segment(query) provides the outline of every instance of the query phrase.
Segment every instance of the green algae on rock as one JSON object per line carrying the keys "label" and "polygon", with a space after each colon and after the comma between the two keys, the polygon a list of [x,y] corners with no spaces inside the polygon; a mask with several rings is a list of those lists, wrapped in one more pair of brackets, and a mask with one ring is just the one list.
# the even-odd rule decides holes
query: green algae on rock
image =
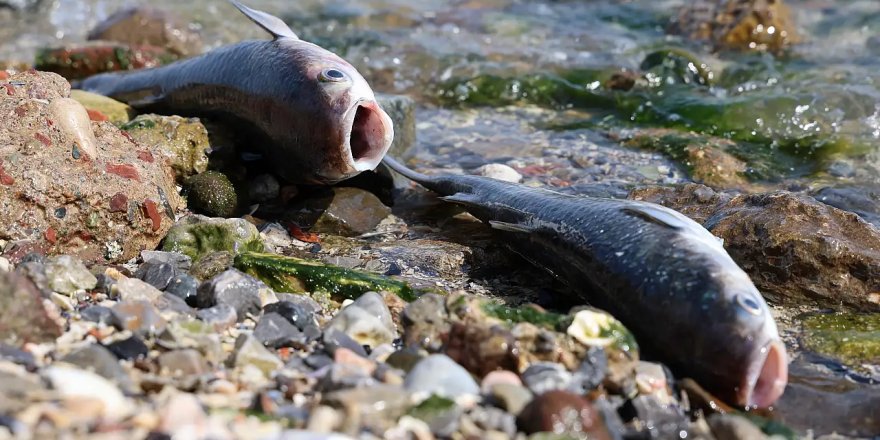
{"label": "green algae on rock", "polygon": [[880,313],[862,314],[834,313],[836,314],[819,314],[809,316],[802,321],[804,332],[802,342],[807,349],[823,355],[837,359],[842,363],[857,369],[864,364],[880,364]]}
{"label": "green algae on rock", "polygon": [[178,221],[169,231],[163,242],[161,251],[176,252],[189,256],[194,262],[206,255],[218,251],[225,251],[233,253],[252,251],[263,251],[264,247],[258,231],[254,225],[241,218],[226,219],[222,218],[212,218],[199,215],[190,215]]}
{"label": "green algae on rock", "polygon": [[511,324],[526,322],[552,330],[563,331],[566,325],[571,322],[571,317],[564,315],[546,311],[531,305],[526,305],[518,307],[512,307],[490,301],[486,301],[481,304],[482,311],[488,316],[505,321]]}
{"label": "green algae on rock", "polygon": [[157,148],[169,157],[176,178],[180,183],[187,177],[206,171],[209,163],[208,152],[211,148],[208,131],[198,118],[185,118],[177,116],[166,116],[150,114],[136,116],[138,117],[120,127],[125,131],[138,143]]}
{"label": "green algae on rock", "polygon": [[243,252],[236,257],[234,267],[262,281],[278,292],[300,293],[307,292],[318,292],[330,294],[335,300],[355,299],[365,292],[372,291],[390,291],[406,301],[413,301],[417,294],[407,283],[384,276],[344,268],[316,261],[281,255],[253,252]]}
{"label": "green algae on rock", "polygon": [[186,183],[188,207],[193,210],[212,217],[233,217],[238,209],[238,200],[235,188],[226,175],[217,171],[207,171],[189,178]]}

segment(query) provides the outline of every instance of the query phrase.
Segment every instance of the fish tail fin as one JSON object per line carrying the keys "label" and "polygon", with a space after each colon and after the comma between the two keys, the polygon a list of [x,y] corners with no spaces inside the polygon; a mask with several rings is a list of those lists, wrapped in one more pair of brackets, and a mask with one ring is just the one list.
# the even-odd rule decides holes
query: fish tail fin
{"label": "fish tail fin", "polygon": [[299,39],[293,30],[281,19],[265,12],[250,8],[235,0],[228,1],[246,16],[259,26],[271,34],[276,38],[286,38]]}

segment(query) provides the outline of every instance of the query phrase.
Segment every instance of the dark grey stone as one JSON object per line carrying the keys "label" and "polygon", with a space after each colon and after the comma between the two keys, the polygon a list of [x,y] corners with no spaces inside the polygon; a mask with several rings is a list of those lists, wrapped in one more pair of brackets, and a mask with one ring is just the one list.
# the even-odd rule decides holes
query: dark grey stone
{"label": "dark grey stone", "polygon": [[267,346],[272,348],[289,347],[303,347],[306,343],[306,338],[293,324],[284,317],[277,313],[265,313],[260,319],[252,334],[262,343]]}
{"label": "dark grey stone", "polygon": [[153,261],[149,261],[140,265],[134,276],[151,285],[159,290],[165,290],[173,278],[177,275],[175,267],[168,263]]}

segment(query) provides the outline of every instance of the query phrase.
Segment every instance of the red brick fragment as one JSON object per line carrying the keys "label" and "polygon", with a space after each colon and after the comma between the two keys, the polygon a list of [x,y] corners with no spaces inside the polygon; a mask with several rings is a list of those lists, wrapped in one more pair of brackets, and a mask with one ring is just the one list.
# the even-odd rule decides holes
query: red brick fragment
{"label": "red brick fragment", "polygon": [[133,144],[137,145],[137,143],[134,139],[128,132],[124,131],[120,131],[121,134],[129,141]]}
{"label": "red brick fragment", "polygon": [[135,180],[140,182],[139,174],[137,170],[133,165],[129,164],[112,164],[108,163],[105,168],[108,173],[114,174],[122,177],[128,179]]}
{"label": "red brick fragment", "polygon": [[11,176],[7,174],[6,173],[3,167],[3,162],[4,161],[0,160],[0,184],[10,186],[8,185],[13,185],[15,183],[15,179]]}
{"label": "red brick fragment", "polygon": [[154,162],[154,158],[151,152],[146,150],[142,150],[137,152],[137,155],[139,159],[145,162],[152,163]]}
{"label": "red brick fragment", "polygon": [[21,117],[25,116],[27,112],[27,107],[24,105],[20,105],[22,106],[19,106],[14,109],[14,113],[18,116]]}
{"label": "red brick fragment", "polygon": [[157,204],[150,199],[146,199],[142,205],[142,210],[145,216],[149,218],[152,222],[152,231],[155,232],[160,228],[161,224],[161,217],[159,213]]}
{"label": "red brick fragment", "polygon": [[111,197],[110,202],[110,212],[127,212],[128,202],[128,198],[125,194],[121,193],[117,193]]}
{"label": "red brick fragment", "polygon": [[90,120],[99,122],[104,121],[108,121],[109,119],[106,115],[101,112],[97,110],[89,109],[87,109],[88,117],[89,115]]}
{"label": "red brick fragment", "polygon": [[47,147],[51,146],[52,143],[50,138],[46,136],[41,133],[35,133],[34,137],[42,143]]}
{"label": "red brick fragment", "polygon": [[45,232],[44,235],[46,240],[51,244],[55,244],[57,241],[57,233],[55,229],[53,227],[49,227]]}

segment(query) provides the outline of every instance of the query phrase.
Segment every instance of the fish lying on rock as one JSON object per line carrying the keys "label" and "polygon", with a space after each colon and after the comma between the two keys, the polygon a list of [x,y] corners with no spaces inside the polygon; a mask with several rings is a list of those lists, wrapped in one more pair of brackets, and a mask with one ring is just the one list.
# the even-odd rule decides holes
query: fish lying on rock
{"label": "fish lying on rock", "polygon": [[640,344],[669,365],[679,376],[690,376],[723,400],[745,407],[769,407],[780,397],[787,383],[787,355],[766,302],[748,276],[729,256],[718,239],[694,221],[671,209],[645,202],[568,195],[478,176],[445,175],[429,176],[411,170],[387,156],[384,162],[395,171],[441,195],[444,200],[462,205],[466,210],[502,234],[506,244],[529,261],[551,272],[580,292],[593,304],[608,310],[633,332]]}
{"label": "fish lying on rock", "polygon": [[234,122],[239,128],[255,134],[253,145],[264,145],[263,151],[280,176],[294,183],[331,183],[376,168],[392,143],[393,131],[391,119],[377,104],[373,91],[356,69],[337,55],[314,44],[302,40],[279,18],[229,0],[243,13],[274,36],[273,40],[244,42],[219,48],[200,56],[152,69],[95,75],[73,85],[78,88],[108,96],[127,103],[140,111],[185,116],[214,116]]}

